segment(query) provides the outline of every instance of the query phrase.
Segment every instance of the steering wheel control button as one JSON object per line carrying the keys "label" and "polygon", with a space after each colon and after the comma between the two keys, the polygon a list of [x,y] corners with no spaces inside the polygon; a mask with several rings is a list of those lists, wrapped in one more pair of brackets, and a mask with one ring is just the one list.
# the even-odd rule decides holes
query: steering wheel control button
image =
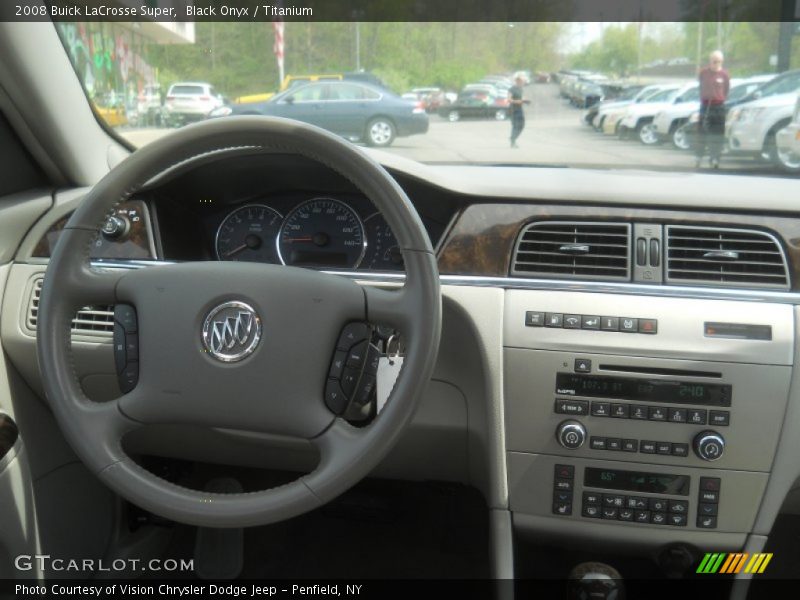
{"label": "steering wheel control button", "polygon": [[365,372],[362,376],[361,381],[359,382],[357,390],[353,398],[354,403],[360,406],[364,406],[371,400],[373,392],[375,391],[377,381],[376,377]]}
{"label": "steering wheel control button", "polygon": [[136,313],[134,307],[124,304],[117,304],[114,308],[114,320],[124,328],[125,333],[134,333],[138,331],[138,326]]}
{"label": "steering wheel control button", "polygon": [[377,375],[379,365],[382,354],[379,348],[373,344],[370,344],[368,349],[365,367],[365,373],[368,373],[372,375]]}
{"label": "steering wheel control button", "polygon": [[346,408],[348,403],[348,398],[344,393],[338,381],[328,379],[325,390],[325,403],[332,412],[336,414],[342,414]]}
{"label": "steering wheel control button", "polygon": [[130,334],[126,336],[125,349],[125,354],[127,363],[134,362],[138,362],[139,358],[139,353],[138,334]]}
{"label": "steering wheel control button", "polygon": [[696,455],[700,458],[707,461],[715,461],[721,458],[724,452],[725,442],[723,437],[715,431],[708,430],[700,432],[695,438],[693,445]]}
{"label": "steering wheel control button", "polygon": [[341,379],[341,388],[348,397],[352,396],[354,390],[358,381],[360,372],[356,369],[349,368],[345,368],[344,372]]}
{"label": "steering wheel control button", "polygon": [[587,435],[586,430],[580,422],[576,421],[564,421],[558,426],[556,434],[557,439],[561,445],[565,448],[574,450],[580,448],[586,440]]}
{"label": "steering wheel control button", "polygon": [[360,322],[354,322],[346,325],[341,332],[337,345],[337,349],[344,351],[347,351],[357,344],[367,339],[370,334],[370,328],[366,323]]}
{"label": "steering wheel control button", "polygon": [[258,346],[262,333],[262,326],[260,317],[253,307],[243,302],[237,301],[229,301],[215,307],[206,316],[202,329],[202,339],[206,352],[216,360],[226,363],[237,362],[252,354]]}
{"label": "steering wheel control button", "polygon": [[356,344],[349,352],[346,361],[346,366],[360,369],[364,362],[368,348],[368,342],[365,340]]}
{"label": "steering wheel control button", "polygon": [[347,352],[341,351],[337,351],[334,356],[329,373],[329,378],[336,379],[340,379],[345,366],[347,356]]}
{"label": "steering wheel control button", "polygon": [[587,373],[591,372],[591,360],[587,359],[583,359],[577,358],[579,359],[575,359],[574,366],[574,371],[577,373]]}
{"label": "steering wheel control button", "polygon": [[134,362],[127,365],[126,366],[119,378],[119,382],[120,388],[123,393],[127,393],[134,389],[138,382],[139,370],[138,363]]}
{"label": "steering wheel control button", "polygon": [[124,329],[119,323],[114,323],[113,340],[113,345],[116,371],[119,376],[124,369],[127,363],[126,356],[126,337]]}
{"label": "steering wheel control button", "polygon": [[545,323],[545,313],[536,311],[526,311],[525,320],[525,325],[529,327],[543,327]]}

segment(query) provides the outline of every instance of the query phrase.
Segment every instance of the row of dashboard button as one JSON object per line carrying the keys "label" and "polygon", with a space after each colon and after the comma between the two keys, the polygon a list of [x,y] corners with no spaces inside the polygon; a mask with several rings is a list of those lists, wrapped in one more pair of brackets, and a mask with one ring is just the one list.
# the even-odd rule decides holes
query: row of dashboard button
{"label": "row of dashboard button", "polygon": [[643,319],[639,318],[553,313],[538,311],[526,311],[525,320],[525,325],[531,327],[542,327],[592,330],[616,332],[657,334],[658,323],[656,319]]}
{"label": "row of dashboard button", "polygon": [[686,526],[689,509],[689,501],[608,494],[601,494],[594,492],[584,492],[582,513],[584,517],[626,521],[661,525]]}
{"label": "row of dashboard button", "polygon": [[594,450],[624,451],[629,452],[637,452],[655,454],[670,455],[680,457],[687,457],[689,448],[688,443],[681,443],[661,442],[645,440],[640,441],[633,439],[624,439],[609,437],[596,437],[594,436],[590,438],[590,448]]}
{"label": "row of dashboard button", "polygon": [[599,401],[592,401],[590,406],[589,401],[556,398],[555,403],[555,412],[559,414],[565,414],[581,416],[590,414],[597,417],[606,417],[676,423],[686,423],[694,425],[702,425],[709,424],[719,426],[728,426],[730,422],[730,411],[725,411],[657,406],[648,406],[624,404]]}

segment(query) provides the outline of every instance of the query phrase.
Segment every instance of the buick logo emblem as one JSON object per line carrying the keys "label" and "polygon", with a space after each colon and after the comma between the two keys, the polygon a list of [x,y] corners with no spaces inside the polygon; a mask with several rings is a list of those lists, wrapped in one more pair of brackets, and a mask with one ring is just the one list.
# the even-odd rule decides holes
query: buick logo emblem
{"label": "buick logo emblem", "polygon": [[242,302],[230,301],[216,307],[207,316],[203,325],[202,336],[204,347],[209,354],[218,360],[224,362],[235,362],[243,359],[252,353],[257,346],[261,337],[262,326],[260,318],[252,307]]}

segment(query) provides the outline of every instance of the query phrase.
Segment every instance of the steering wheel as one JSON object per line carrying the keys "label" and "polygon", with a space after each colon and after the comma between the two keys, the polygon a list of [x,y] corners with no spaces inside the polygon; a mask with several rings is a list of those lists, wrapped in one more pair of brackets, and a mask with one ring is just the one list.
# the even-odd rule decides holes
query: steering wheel
{"label": "steering wheel", "polygon": [[[166,518],[197,526],[234,527],[262,525],[290,518],[325,504],[367,475],[390,450],[409,421],[431,375],[437,354],[441,327],[441,298],[436,260],[426,231],[405,193],[379,164],[349,143],[321,129],[285,119],[258,117],[231,117],[187,126],[134,152],[93,187],[64,228],[46,271],[40,302],[37,351],[45,392],[67,441],[87,467],[124,499]],[[377,206],[398,238],[407,275],[403,287],[389,290],[363,286],[347,278],[302,268],[235,262],[192,262],[130,270],[97,269],[90,265],[89,251],[109,213],[157,175],[199,157],[227,150],[301,155],[323,163],[349,180]],[[223,494],[193,490],[165,481],[139,465],[123,451],[122,438],[134,429],[155,424],[183,424],[275,434],[308,440],[318,451],[320,460],[314,471],[288,484],[263,491]],[[343,327],[354,321],[392,326],[402,333],[407,346],[403,367],[384,408],[367,427],[355,428],[329,409],[323,397],[333,354]],[[114,401],[90,402],[81,389],[71,355],[70,326],[78,308],[96,304],[131,305],[138,319],[138,384]],[[236,335],[246,339],[248,356],[231,358],[223,350]],[[227,319],[212,320],[220,307],[248,307]]]}

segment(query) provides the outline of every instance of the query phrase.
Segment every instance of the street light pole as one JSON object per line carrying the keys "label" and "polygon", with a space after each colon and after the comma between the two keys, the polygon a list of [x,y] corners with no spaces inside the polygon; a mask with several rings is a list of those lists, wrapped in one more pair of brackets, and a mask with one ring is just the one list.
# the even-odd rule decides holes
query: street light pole
{"label": "street light pole", "polygon": [[356,71],[360,72],[361,68],[360,55],[360,22],[356,21],[355,24],[356,51]]}

